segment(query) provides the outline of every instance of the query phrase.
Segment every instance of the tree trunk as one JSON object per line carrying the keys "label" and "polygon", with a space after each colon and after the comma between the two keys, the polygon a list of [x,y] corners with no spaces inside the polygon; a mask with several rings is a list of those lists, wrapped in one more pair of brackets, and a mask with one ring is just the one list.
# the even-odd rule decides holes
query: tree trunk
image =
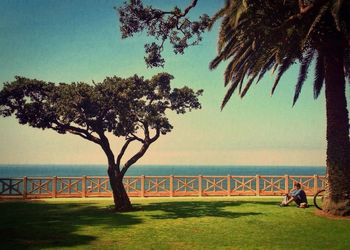
{"label": "tree trunk", "polygon": [[338,46],[333,46],[327,52],[325,56],[325,82],[327,125],[327,153],[326,194],[323,206],[323,210],[328,213],[336,215],[350,215],[350,159],[349,124],[347,106],[345,91],[345,82],[343,64],[343,50]]}
{"label": "tree trunk", "polygon": [[124,186],[123,183],[123,176],[120,174],[116,173],[114,166],[109,166],[108,171],[109,178],[111,187],[112,189],[114,202],[115,206],[115,210],[119,212],[131,211],[132,207],[131,203]]}

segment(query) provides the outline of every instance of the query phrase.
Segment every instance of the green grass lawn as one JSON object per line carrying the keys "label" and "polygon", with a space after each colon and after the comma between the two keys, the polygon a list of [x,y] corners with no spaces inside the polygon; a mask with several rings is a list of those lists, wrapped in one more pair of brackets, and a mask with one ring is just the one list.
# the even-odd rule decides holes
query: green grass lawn
{"label": "green grass lawn", "polygon": [[23,202],[0,202],[0,234],[1,242],[0,249],[41,248],[108,249],[350,249],[350,220],[328,219],[315,215],[315,208],[301,209],[291,206],[282,208],[278,206],[280,198],[249,198],[234,197],[230,198],[161,198],[133,199],[133,204],[141,210],[119,214],[111,211],[112,199],[64,199]]}

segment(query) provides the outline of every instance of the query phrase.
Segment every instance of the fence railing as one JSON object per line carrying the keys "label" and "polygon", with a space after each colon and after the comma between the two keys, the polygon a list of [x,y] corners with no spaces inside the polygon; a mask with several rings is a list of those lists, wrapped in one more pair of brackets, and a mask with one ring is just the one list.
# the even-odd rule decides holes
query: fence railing
{"label": "fence railing", "polygon": [[[129,196],[134,197],[157,197],[162,196],[166,197],[195,196],[237,196],[241,195],[252,196],[269,196],[280,195],[289,191],[295,182],[299,182],[307,195],[312,195],[325,186],[325,177],[316,175],[310,176],[292,176],[288,175],[280,176],[234,176],[230,175],[226,176],[174,176],[130,176],[124,177],[124,186]],[[104,176],[83,176],[81,177],[34,177],[12,178],[0,178],[0,198],[51,198],[74,197],[111,197],[112,195],[108,177]]]}

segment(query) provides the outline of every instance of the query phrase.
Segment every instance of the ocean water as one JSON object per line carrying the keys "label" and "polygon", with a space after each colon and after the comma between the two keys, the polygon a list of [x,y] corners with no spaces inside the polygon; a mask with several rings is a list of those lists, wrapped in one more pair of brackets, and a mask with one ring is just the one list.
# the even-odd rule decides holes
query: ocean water
{"label": "ocean water", "polygon": [[[142,175],[151,176],[160,176],[175,175],[179,176],[183,175],[188,176],[206,175],[211,176],[233,175],[237,176],[244,175],[307,175],[325,175],[326,170],[324,166],[196,166],[191,166],[159,165],[137,165],[130,167],[126,176],[138,176]],[[107,176],[107,165],[47,165],[43,164],[39,165],[30,164],[26,165],[10,164],[0,164],[0,178],[31,176],[33,177],[38,176],[46,177],[57,176],[65,177],[96,176]]]}

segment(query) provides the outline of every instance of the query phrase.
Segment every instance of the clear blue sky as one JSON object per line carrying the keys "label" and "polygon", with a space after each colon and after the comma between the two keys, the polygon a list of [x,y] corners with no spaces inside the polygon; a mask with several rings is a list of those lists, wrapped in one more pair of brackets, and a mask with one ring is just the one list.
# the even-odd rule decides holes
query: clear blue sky
{"label": "clear blue sky", "polygon": [[[147,69],[143,61],[144,51],[143,45],[147,38],[142,34],[131,39],[121,40],[118,18],[112,6],[119,6],[122,1],[64,0],[59,1],[49,0],[1,0],[0,5],[0,82],[12,81],[16,75],[56,82],[87,81],[100,81],[106,76],[116,75],[126,77],[136,73],[148,77],[162,71],[175,75],[174,86],[187,85],[195,89],[204,88],[203,109],[183,116],[171,115],[171,120],[175,128],[172,133],[160,138],[151,148],[139,164],[228,164],[269,165],[324,165],[326,141],[325,136],[325,109],[324,94],[315,102],[312,97],[312,73],[307,82],[297,105],[292,109],[292,99],[298,68],[291,69],[283,78],[274,96],[269,96],[274,77],[270,73],[257,85],[252,87],[247,96],[242,100],[238,96],[234,96],[225,109],[220,112],[220,104],[225,91],[223,84],[223,65],[214,71],[208,71],[208,64],[216,53],[217,28],[205,35],[203,43],[199,46],[188,49],[184,56],[175,56],[170,52],[165,53],[166,65],[163,69]],[[0,118],[0,163],[105,163],[104,154],[97,146],[72,135],[58,135],[51,131],[44,131],[17,124],[14,118]],[[204,12],[212,14],[221,6],[223,1],[200,0],[193,15],[198,16]],[[176,4],[183,8],[189,1],[160,1],[146,1],[158,7],[169,9]],[[114,141],[114,148],[118,148],[118,141]]]}

